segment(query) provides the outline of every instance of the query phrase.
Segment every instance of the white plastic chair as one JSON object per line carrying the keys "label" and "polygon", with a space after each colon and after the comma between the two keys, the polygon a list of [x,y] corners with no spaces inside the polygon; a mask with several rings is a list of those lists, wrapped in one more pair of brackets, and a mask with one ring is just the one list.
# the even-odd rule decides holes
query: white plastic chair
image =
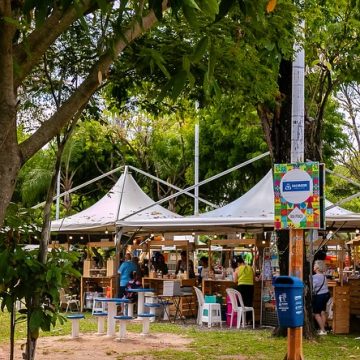
{"label": "white plastic chair", "polygon": [[101,313],[105,313],[107,312],[107,308],[106,303],[98,300],[97,301],[95,297],[93,299],[92,315]]}
{"label": "white plastic chair", "polygon": [[77,311],[81,310],[80,309],[80,301],[78,300],[76,295],[72,295],[66,294],[64,289],[62,287],[59,291],[60,299],[60,308],[64,308],[66,305],[66,312],[68,312],[69,308],[71,312],[72,310],[72,305],[75,305]]}
{"label": "white plastic chair", "polygon": [[239,330],[241,322],[243,328],[245,327],[246,313],[248,312],[252,312],[252,316],[253,330],[255,327],[255,317],[254,308],[252,307],[248,307],[244,306],[244,303],[240,292],[234,289],[230,288],[226,289],[226,291],[230,299],[232,307],[232,311],[230,315],[230,328],[232,327],[233,317],[234,313],[237,313],[237,327]]}
{"label": "white plastic chair", "polygon": [[197,296],[198,303],[198,307],[197,324],[201,325],[202,327],[202,323],[205,322],[208,324],[208,327],[211,327],[213,323],[219,323],[221,328],[222,328],[221,310],[221,304],[217,303],[205,303],[204,295],[203,294],[200,289],[194,286],[195,287],[193,287]]}

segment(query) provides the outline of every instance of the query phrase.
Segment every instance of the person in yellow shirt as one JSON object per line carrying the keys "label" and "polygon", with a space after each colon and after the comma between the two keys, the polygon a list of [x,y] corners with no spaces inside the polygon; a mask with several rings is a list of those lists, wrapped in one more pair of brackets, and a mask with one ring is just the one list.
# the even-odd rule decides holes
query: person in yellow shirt
{"label": "person in yellow shirt", "polygon": [[[243,299],[244,305],[249,307],[253,307],[254,287],[254,273],[253,268],[249,265],[245,264],[244,259],[240,256],[236,258],[237,267],[234,273],[234,281],[237,285],[237,289],[241,294]],[[247,315],[251,315],[248,311]]]}

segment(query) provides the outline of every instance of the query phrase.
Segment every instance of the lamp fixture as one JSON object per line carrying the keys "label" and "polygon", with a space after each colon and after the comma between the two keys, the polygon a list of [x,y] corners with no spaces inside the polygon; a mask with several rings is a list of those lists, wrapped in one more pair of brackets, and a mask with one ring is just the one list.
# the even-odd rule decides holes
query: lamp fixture
{"label": "lamp fixture", "polygon": [[108,229],[106,227],[105,234],[108,234]]}
{"label": "lamp fixture", "polygon": [[357,228],[355,231],[355,234],[357,234],[357,236],[360,232],[359,228],[358,230]]}
{"label": "lamp fixture", "polygon": [[72,240],[73,238],[74,237],[70,235],[69,238],[69,240]]}

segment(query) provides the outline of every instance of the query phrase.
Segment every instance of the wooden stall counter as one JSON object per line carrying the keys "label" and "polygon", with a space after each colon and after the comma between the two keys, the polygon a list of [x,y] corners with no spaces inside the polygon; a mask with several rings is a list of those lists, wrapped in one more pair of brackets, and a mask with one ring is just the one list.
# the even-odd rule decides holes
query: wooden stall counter
{"label": "wooden stall counter", "polygon": [[360,324],[359,320],[360,318],[360,278],[349,278],[348,282],[350,289],[350,316],[352,321],[351,322],[351,330],[354,331],[358,332],[360,329]]}
{"label": "wooden stall counter", "polygon": [[164,281],[176,281],[180,282],[180,286],[183,287],[191,287],[196,285],[196,279],[177,279],[164,277],[158,278],[159,277],[154,278],[150,277],[143,277],[142,280],[142,284],[144,288],[153,288],[155,293],[158,295],[163,293],[163,285]]}
{"label": "wooden stall counter", "polygon": [[[156,295],[163,295],[164,281],[171,281],[180,282],[180,286],[183,287],[193,288],[191,287],[196,285],[196,279],[174,279],[166,277],[158,278],[159,277],[154,278],[150,277],[144,277],[142,280],[142,284],[144,288],[153,288]],[[190,290],[194,294],[191,296],[186,296],[185,298],[181,298],[180,302],[180,306],[181,314],[186,317],[191,316],[195,316],[197,312],[197,303],[196,296],[193,291],[193,289]],[[170,307],[170,311],[172,312],[175,310]]]}
{"label": "wooden stall counter", "polygon": [[229,288],[235,288],[236,286],[235,282],[230,280],[214,279],[203,279],[202,282],[202,291],[204,295],[213,295],[217,294],[221,295],[225,300],[226,297],[226,289]]}
{"label": "wooden stall counter", "polygon": [[328,320],[329,325],[331,326],[334,334],[348,334],[350,326],[350,285],[341,285],[335,281],[329,281],[328,285],[330,293],[333,298],[333,319]]}

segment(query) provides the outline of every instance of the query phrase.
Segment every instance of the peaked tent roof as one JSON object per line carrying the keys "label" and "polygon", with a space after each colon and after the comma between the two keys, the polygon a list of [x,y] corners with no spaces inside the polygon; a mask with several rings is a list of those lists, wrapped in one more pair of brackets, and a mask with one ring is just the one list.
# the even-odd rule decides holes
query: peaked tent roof
{"label": "peaked tent roof", "polygon": [[[244,229],[252,229],[273,228],[274,224],[274,197],[272,173],[270,170],[265,177],[246,193],[232,202],[222,207],[206,213],[195,216],[177,219],[159,219],[152,221],[146,220],[142,222],[132,219],[117,222],[123,229],[130,231],[135,228],[141,226],[149,231],[170,231],[175,233],[184,232],[190,232],[203,233],[211,231],[226,232],[244,231]],[[327,227],[331,228],[354,229],[360,227],[360,215],[337,206],[326,211],[326,219]],[[325,200],[325,207],[329,207],[333,204],[329,201]]]}
{"label": "peaked tent roof", "polygon": [[[269,217],[274,218],[274,196],[272,170],[270,170],[257,184],[241,197],[223,207],[214,210],[200,215],[206,217],[247,217],[251,216],[260,217]],[[326,211],[326,218],[327,222],[336,221],[345,221],[353,219],[360,221],[360,214],[355,213],[338,206],[335,206]],[[334,204],[325,199],[325,208],[328,208]]]}
{"label": "peaked tent roof", "polygon": [[62,219],[52,221],[51,226],[51,231],[72,232],[86,231],[101,232],[106,230],[111,231],[115,230],[116,221],[126,218],[139,220],[168,219],[179,218],[181,216],[170,211],[159,205],[155,205],[145,210],[141,210],[155,203],[150,197],[143,192],[130,173],[124,172],[114,186],[108,193],[92,206],[78,213]]}

